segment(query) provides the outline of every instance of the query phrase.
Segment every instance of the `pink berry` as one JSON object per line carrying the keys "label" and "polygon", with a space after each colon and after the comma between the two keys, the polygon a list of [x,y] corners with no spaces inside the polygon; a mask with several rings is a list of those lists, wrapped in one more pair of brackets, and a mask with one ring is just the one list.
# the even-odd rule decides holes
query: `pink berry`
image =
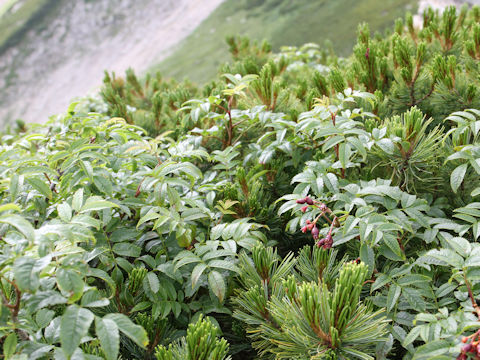
{"label": "pink berry", "polygon": [[320,248],[321,247],[323,246],[325,238],[324,240],[323,238],[321,239],[316,242],[316,246]]}

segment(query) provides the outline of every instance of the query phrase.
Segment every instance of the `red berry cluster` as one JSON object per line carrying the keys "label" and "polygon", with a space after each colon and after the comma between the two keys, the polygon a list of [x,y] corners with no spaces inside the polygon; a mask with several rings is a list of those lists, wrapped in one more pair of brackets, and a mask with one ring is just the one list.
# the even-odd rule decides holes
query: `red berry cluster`
{"label": "red berry cluster", "polygon": [[332,247],[333,243],[333,239],[331,235],[327,233],[326,237],[321,239],[316,243],[317,247],[322,247],[325,249],[329,249]]}
{"label": "red berry cluster", "polygon": [[[315,231],[314,235],[313,233],[312,235],[315,237],[315,233],[317,237],[318,237],[318,233],[319,231],[315,224],[313,224],[309,219],[308,221],[307,219],[306,224],[303,228],[302,226],[301,230],[304,234],[305,233],[308,231]],[[315,229],[315,230],[312,229],[316,228]]]}
{"label": "red berry cluster", "polygon": [[[457,356],[456,360],[465,360],[470,358],[479,359],[480,359],[480,342],[478,338],[478,336],[479,332],[478,332],[469,337],[462,337],[462,343],[466,344],[461,347],[461,353]],[[477,338],[476,342],[474,339]]]}
{"label": "red berry cluster", "polygon": [[325,249],[330,249],[333,244],[333,239],[331,235],[334,225],[338,226],[338,221],[335,215],[332,221],[326,214],[332,215],[332,211],[323,203],[314,200],[307,196],[308,197],[296,200],[297,204],[306,204],[300,210],[305,213],[308,210],[309,206],[313,206],[319,209],[321,212],[314,221],[307,220],[305,226],[300,229],[304,233],[310,231],[314,240],[317,240],[319,236],[319,230],[316,224],[318,220],[322,217],[326,219],[330,224],[330,228],[328,233],[325,238],[320,239],[316,243],[317,247],[322,247]]}

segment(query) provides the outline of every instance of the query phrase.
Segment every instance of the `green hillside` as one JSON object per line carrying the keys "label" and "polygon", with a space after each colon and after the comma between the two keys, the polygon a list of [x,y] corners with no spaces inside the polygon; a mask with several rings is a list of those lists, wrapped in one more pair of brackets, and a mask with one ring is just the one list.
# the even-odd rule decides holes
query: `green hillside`
{"label": "green hillside", "polygon": [[[15,0],[8,0],[4,2],[0,2],[0,53],[9,46],[15,45],[34,24],[47,16],[54,18],[55,14],[54,9],[60,4],[60,0],[26,0],[18,4],[21,1]],[[12,11],[16,5],[19,9]]]}
{"label": "green hillside", "polygon": [[267,39],[277,51],[281,46],[292,45],[301,45],[307,42],[322,43],[328,39],[337,53],[345,56],[349,54],[356,39],[356,30],[358,23],[368,21],[372,31],[383,31],[392,25],[395,19],[403,16],[406,10],[416,12],[417,1],[413,0],[338,0],[334,1],[320,0],[315,1],[305,0],[290,1],[286,0],[227,0],[199,26],[196,31],[180,44],[171,55],[154,69],[162,71],[166,75],[182,79],[186,77],[194,81],[205,82],[215,74],[219,65],[229,59],[228,49],[225,43],[225,36],[242,34],[254,39]]}

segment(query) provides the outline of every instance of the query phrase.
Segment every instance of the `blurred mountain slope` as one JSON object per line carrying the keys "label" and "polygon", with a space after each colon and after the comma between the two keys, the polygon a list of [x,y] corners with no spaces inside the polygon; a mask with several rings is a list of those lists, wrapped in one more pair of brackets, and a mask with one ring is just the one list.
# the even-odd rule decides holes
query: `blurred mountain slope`
{"label": "blurred mountain slope", "polygon": [[[192,32],[223,0],[22,0],[1,17],[0,30],[5,22],[17,25],[18,32],[12,32],[15,41],[7,40],[7,46],[0,42],[0,93],[0,123],[14,120],[19,117],[29,121],[44,122],[49,115],[64,111],[72,98],[84,95],[102,83],[104,69],[122,72],[131,67],[140,72],[157,63],[168,54],[169,49]],[[35,11],[27,12],[24,6],[29,6],[42,5]],[[3,0],[0,5],[9,5]]]}
{"label": "blurred mountain slope", "polygon": [[217,71],[217,66],[227,60],[229,56],[225,39],[226,35],[247,35],[253,39],[268,39],[276,49],[286,45],[299,45],[309,42],[323,44],[326,40],[330,40],[334,50],[341,55],[349,55],[356,40],[356,30],[359,22],[368,22],[372,31],[382,31],[392,26],[396,18],[403,17],[407,9],[415,14],[417,7],[417,0],[294,0],[226,0],[184,41],[177,48],[166,60],[154,68],[179,78],[187,77],[195,81],[205,82]]}

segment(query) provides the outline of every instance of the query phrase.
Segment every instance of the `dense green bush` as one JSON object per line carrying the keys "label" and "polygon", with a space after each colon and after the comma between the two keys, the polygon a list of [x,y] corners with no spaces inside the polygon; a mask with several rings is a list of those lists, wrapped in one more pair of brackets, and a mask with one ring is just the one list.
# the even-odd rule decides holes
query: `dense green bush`
{"label": "dense green bush", "polygon": [[371,39],[363,26],[352,58],[338,59],[310,44],[273,54],[267,44],[255,44],[239,37],[228,40],[235,61],[221,68],[225,73],[202,89],[161,79],[159,74],[140,82],[130,70],[125,80],[107,73],[101,99],[86,98],[44,125],[26,125],[3,133],[0,149],[0,250],[1,335],[5,359],[258,359],[476,359],[480,332],[480,311],[476,299],[480,293],[480,226],[480,161],[478,93],[477,30],[478,8],[456,14],[452,7],[441,16],[427,11],[421,32],[398,21],[393,35]]}

